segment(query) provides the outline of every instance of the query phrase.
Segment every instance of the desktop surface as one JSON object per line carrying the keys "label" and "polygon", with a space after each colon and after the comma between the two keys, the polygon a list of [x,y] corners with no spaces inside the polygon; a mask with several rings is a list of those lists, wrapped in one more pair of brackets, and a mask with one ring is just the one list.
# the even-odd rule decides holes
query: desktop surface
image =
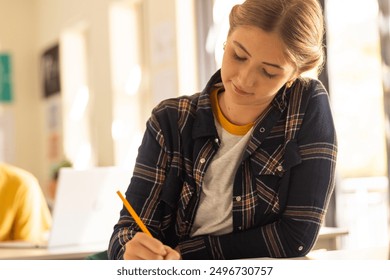
{"label": "desktop surface", "polygon": [[69,246],[62,246],[54,248],[0,248],[0,260],[80,260],[85,258],[90,255],[106,250],[108,245],[105,241],[104,243],[98,243],[85,245]]}
{"label": "desktop surface", "polygon": [[311,251],[305,258],[310,260],[389,260],[389,247],[385,246],[384,247],[362,248],[357,249],[339,250],[335,250],[329,251],[323,250]]}
{"label": "desktop surface", "polygon": [[[85,259],[87,256],[101,252],[107,249],[107,243],[99,243],[97,244],[92,244],[80,246],[67,246],[50,249],[48,248],[32,248],[28,249],[14,248],[0,248],[0,260],[65,260],[69,259],[76,260]],[[389,247],[383,247],[344,250],[334,250],[330,251],[324,250],[315,250],[310,252],[307,256],[299,258],[292,258],[296,260],[389,260]],[[271,259],[269,258],[258,258],[261,259]]]}

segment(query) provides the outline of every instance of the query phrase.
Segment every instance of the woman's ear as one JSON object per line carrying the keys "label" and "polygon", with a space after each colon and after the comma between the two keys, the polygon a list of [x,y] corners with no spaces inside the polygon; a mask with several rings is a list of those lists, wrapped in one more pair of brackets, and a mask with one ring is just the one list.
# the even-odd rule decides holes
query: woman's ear
{"label": "woman's ear", "polygon": [[290,80],[287,82],[286,83],[286,87],[289,88],[291,87],[295,80],[294,78],[294,80]]}

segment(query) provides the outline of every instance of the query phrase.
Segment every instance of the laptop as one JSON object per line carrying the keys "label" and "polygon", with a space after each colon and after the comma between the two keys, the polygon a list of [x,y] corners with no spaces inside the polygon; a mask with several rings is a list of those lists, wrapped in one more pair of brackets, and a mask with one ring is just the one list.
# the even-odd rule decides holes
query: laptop
{"label": "laptop", "polygon": [[76,246],[97,243],[108,243],[112,233],[113,229],[119,218],[119,213],[123,206],[122,202],[116,192],[119,190],[124,193],[129,185],[131,174],[130,170],[118,167],[98,167],[82,170],[78,170],[71,168],[62,168],[59,173],[57,189],[52,215],[52,227],[46,244],[33,244],[26,242],[0,242],[0,247],[39,248],[52,248],[64,246]]}

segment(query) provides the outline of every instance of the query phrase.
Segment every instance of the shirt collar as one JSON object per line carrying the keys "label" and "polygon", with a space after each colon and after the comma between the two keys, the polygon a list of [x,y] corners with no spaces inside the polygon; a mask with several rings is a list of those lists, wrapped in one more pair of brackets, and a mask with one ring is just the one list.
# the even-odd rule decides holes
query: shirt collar
{"label": "shirt collar", "polygon": [[221,77],[221,73],[219,69],[210,79],[203,91],[200,94],[198,101],[195,121],[193,131],[193,138],[212,136],[217,136],[217,132],[215,127],[214,120],[210,98],[210,94],[212,90],[215,85],[222,82]]}
{"label": "shirt collar", "polygon": [[[210,98],[210,94],[216,84],[222,85],[221,70],[219,69],[210,79],[203,91],[201,92],[198,100],[197,109],[197,114],[194,125],[193,134],[193,138],[212,136],[217,136],[217,132],[215,127],[214,120]],[[281,112],[285,110],[288,104],[288,98],[289,94],[294,86],[290,88],[283,86],[278,92],[275,96],[271,103],[274,108]]]}

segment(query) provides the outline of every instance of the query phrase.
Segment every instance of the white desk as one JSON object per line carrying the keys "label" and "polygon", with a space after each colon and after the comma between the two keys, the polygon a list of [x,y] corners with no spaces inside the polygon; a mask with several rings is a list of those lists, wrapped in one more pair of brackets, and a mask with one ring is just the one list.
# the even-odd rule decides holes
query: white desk
{"label": "white desk", "polygon": [[[29,260],[33,259],[38,260],[51,260],[55,259],[59,260],[74,259],[72,260],[83,259],[92,254],[100,252],[106,249],[107,244],[85,245],[87,246],[66,247],[53,249],[23,249],[19,248],[11,249],[0,248],[0,260]],[[294,258],[292,259],[305,260],[387,260],[390,258],[389,251],[389,247],[383,247],[346,250],[335,250],[331,251],[321,250],[312,250],[307,256],[300,258]]]}
{"label": "white desk", "polygon": [[321,249],[332,250],[338,250],[340,247],[340,238],[345,235],[349,233],[347,229],[335,227],[321,227],[321,228],[319,232],[318,238],[313,248],[313,250]]}
{"label": "white desk", "polygon": [[[0,259],[17,260],[27,260],[31,259],[42,260],[50,260],[55,259],[59,260],[72,259],[83,259],[88,256],[105,250],[107,249],[108,243],[102,244],[95,244],[80,246],[75,246],[51,248],[0,248]],[[321,249],[332,250],[338,249],[338,239],[343,235],[348,234],[348,230],[337,228],[321,227],[318,238],[313,250]],[[331,256],[327,251],[326,256]],[[313,256],[317,256],[318,254]]]}
{"label": "white desk", "polygon": [[390,256],[389,247],[385,246],[384,247],[366,248],[359,249],[339,250],[328,251],[324,250],[315,250],[310,252],[306,257],[302,258],[297,258],[297,259],[320,260],[389,260]]}
{"label": "white desk", "polygon": [[0,260],[29,260],[33,259],[38,260],[60,260],[73,259],[71,260],[83,259],[89,255],[94,254],[106,250],[108,245],[107,243],[101,244],[92,244],[80,246],[68,246],[52,248],[0,248]]}

